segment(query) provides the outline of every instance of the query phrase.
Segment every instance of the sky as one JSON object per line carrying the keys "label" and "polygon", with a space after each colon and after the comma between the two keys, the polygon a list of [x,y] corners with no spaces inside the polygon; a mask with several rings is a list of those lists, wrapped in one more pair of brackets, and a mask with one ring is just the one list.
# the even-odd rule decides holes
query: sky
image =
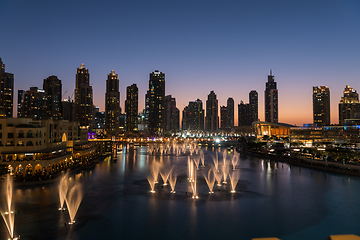
{"label": "sky", "polygon": [[15,75],[15,88],[14,106],[17,102],[17,89],[27,90],[34,85],[42,89],[43,79],[55,74],[63,82],[63,98],[73,97],[76,70],[83,62],[89,71],[94,93],[94,104],[105,110],[105,91],[107,74],[114,70],[120,77],[120,104],[123,110],[126,93],[126,87],[136,83],[139,89],[139,112],[144,108],[145,94],[148,88],[149,73],[158,70],[165,73],[166,94],[175,97],[180,113],[189,102],[200,98],[205,106],[207,95],[214,89],[220,106],[226,105],[227,98],[232,97],[235,102],[235,122],[237,126],[237,105],[242,100],[247,104],[249,91],[256,90],[259,95],[259,119],[264,121],[264,93],[267,77],[271,68],[279,91],[279,122],[300,125],[312,122],[312,86],[329,86],[331,101],[331,123],[338,124],[338,104],[347,84],[360,92],[360,0],[339,1],[327,0],[277,1],[265,0],[243,1],[186,1],[167,0],[161,1],[140,0],[124,1],[48,1],[2,0],[0,4],[0,21],[2,28],[0,40],[0,55],[7,71]]}

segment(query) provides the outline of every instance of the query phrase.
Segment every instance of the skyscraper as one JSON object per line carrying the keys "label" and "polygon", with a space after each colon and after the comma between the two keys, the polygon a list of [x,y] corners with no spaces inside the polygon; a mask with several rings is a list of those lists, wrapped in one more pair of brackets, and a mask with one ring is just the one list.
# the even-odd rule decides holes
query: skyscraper
{"label": "skyscraper", "polygon": [[57,78],[58,77],[53,75],[43,80],[43,89],[45,92],[47,96],[47,107],[46,112],[47,110],[47,116],[52,118],[54,120],[61,120],[62,118],[62,109],[61,111],[62,106],[61,102],[62,98],[62,86],[61,82],[62,81]]}
{"label": "skyscraper", "polygon": [[251,117],[251,122],[258,121],[258,94],[256,90],[252,90],[249,94],[250,113]]}
{"label": "skyscraper", "polygon": [[2,112],[8,117],[13,117],[13,101],[14,75],[10,73],[5,72],[5,66],[0,57],[0,112]]}
{"label": "skyscraper", "polygon": [[22,114],[22,107],[24,99],[25,91],[26,90],[18,90],[18,96],[17,111],[17,117],[19,118],[23,117]]}
{"label": "skyscraper", "polygon": [[108,75],[106,82],[105,105],[105,126],[106,134],[109,136],[115,136],[119,134],[119,128],[120,106],[120,100],[119,83],[118,74],[115,74],[115,72],[113,69]]}
{"label": "skyscraper", "polygon": [[205,131],[215,132],[219,130],[219,125],[218,106],[218,101],[214,92],[215,91],[211,91],[206,102],[206,108],[205,127]]}
{"label": "skyscraper", "polygon": [[182,130],[188,130],[203,131],[204,129],[204,111],[202,101],[198,99],[194,101],[190,101],[188,106],[185,107],[183,113],[183,121]]}
{"label": "skyscraper", "polygon": [[227,101],[227,108],[226,106],[227,112],[227,127],[233,129],[234,127],[234,99],[232,98],[228,98]]}
{"label": "skyscraper", "polygon": [[179,130],[179,116],[180,118],[179,110],[176,106],[176,101],[171,95],[167,95],[166,97],[165,95],[165,131],[168,132],[175,132]]}
{"label": "skyscraper", "polygon": [[250,126],[252,122],[250,117],[251,115],[250,111],[251,109],[250,104],[244,104],[244,103],[242,100],[239,105],[238,103],[238,126]]}
{"label": "skyscraper", "polygon": [[220,125],[221,129],[223,129],[228,128],[228,114],[227,107],[225,106],[220,106]]}
{"label": "skyscraper", "polygon": [[266,83],[265,98],[265,122],[269,122],[276,123],[278,122],[278,94],[277,85],[272,74],[272,70],[270,70],[270,75],[268,75],[268,82]]}
{"label": "skyscraper", "polygon": [[91,131],[93,124],[93,93],[92,86],[90,86],[90,78],[89,74],[88,69],[86,69],[84,64],[81,64],[81,68],[77,68],[76,80],[75,93],[75,102],[74,106],[75,120],[79,122],[81,126],[88,126]]}
{"label": "skyscraper", "polygon": [[47,94],[44,90],[40,89],[37,88],[39,87],[31,87],[30,90],[27,90],[24,95],[24,99],[22,107],[22,117],[27,118],[31,118],[40,120],[49,118],[48,117],[47,112],[46,110],[48,105],[47,102]]}
{"label": "skyscraper", "polygon": [[341,98],[339,105],[339,125],[344,125],[345,119],[356,119],[360,118],[360,106],[358,93],[352,88],[348,85],[345,88],[344,92],[344,96],[342,97]]}
{"label": "skyscraper", "polygon": [[165,74],[156,70],[150,74],[149,85],[149,112],[148,129],[151,134],[155,134],[159,135],[163,134],[165,118],[164,114],[165,102]]}
{"label": "skyscraper", "polygon": [[313,87],[313,122],[315,126],[321,127],[326,125],[330,125],[330,92],[328,87],[326,86],[320,86],[320,88],[316,86],[317,87]]}
{"label": "skyscraper", "polygon": [[127,95],[125,103],[126,123],[126,131],[138,131],[138,89],[136,84],[132,84],[132,85],[127,87]]}

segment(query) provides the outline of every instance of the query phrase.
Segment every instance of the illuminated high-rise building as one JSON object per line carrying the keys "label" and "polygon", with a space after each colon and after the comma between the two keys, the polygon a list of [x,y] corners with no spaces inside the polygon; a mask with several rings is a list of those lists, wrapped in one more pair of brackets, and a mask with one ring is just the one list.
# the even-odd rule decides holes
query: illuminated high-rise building
{"label": "illuminated high-rise building", "polygon": [[270,75],[268,75],[268,82],[266,83],[265,98],[265,122],[269,122],[276,123],[278,122],[278,95],[277,84],[274,80],[274,76],[272,74],[272,70],[270,70]]}
{"label": "illuminated high-rise building", "polygon": [[24,99],[25,91],[26,90],[18,90],[18,95],[17,110],[17,117],[20,118],[22,117],[22,107]]}
{"label": "illuminated high-rise building", "polygon": [[219,129],[219,125],[218,106],[218,101],[215,93],[213,92],[215,91],[211,91],[206,102],[206,108],[205,127],[205,131],[213,132],[217,132]]}
{"label": "illuminated high-rise building", "polygon": [[48,111],[46,111],[48,105],[48,101],[47,94],[45,91],[46,90],[38,89],[38,87],[30,87],[30,90],[27,90],[24,95],[24,98],[21,110],[21,116],[25,118],[31,118],[39,120],[47,119],[48,117]]}
{"label": "illuminated high-rise building", "polygon": [[183,113],[183,119],[182,130],[188,130],[203,131],[204,129],[204,111],[202,101],[198,99],[194,101],[190,101],[188,106],[185,107]]}
{"label": "illuminated high-rise building", "polygon": [[156,69],[155,72],[150,73],[148,99],[149,97],[149,110],[148,129],[150,134],[162,135],[164,131],[165,115],[164,117],[165,111],[165,73],[160,72]]}
{"label": "illuminated high-rise building", "polygon": [[138,89],[136,84],[132,84],[132,85],[127,87],[127,92],[125,104],[126,121],[125,125],[126,127],[126,131],[138,131]]}
{"label": "illuminated high-rise building", "polygon": [[252,122],[251,119],[251,108],[250,104],[244,104],[244,103],[242,100],[239,105],[238,103],[238,126],[250,126]]}
{"label": "illuminated high-rise building", "polygon": [[227,108],[226,106],[227,112],[227,124],[226,122],[227,128],[233,129],[234,127],[234,99],[232,98],[228,98],[227,101]]}
{"label": "illuminated high-rise building", "polygon": [[313,122],[315,126],[321,127],[323,126],[330,125],[330,92],[328,87],[326,86],[320,86],[320,88],[316,86],[317,87],[313,87]]}
{"label": "illuminated high-rise building", "polygon": [[339,125],[344,125],[345,119],[359,119],[360,117],[360,106],[358,93],[352,88],[348,85],[345,88],[344,92],[344,96],[342,97],[341,98],[339,105]]}
{"label": "illuminated high-rise building", "polygon": [[5,72],[5,66],[0,57],[0,112],[2,112],[8,117],[13,117],[13,106],[14,76],[12,73],[9,73]]}
{"label": "illuminated high-rise building", "polygon": [[105,126],[106,134],[109,136],[115,136],[119,134],[119,128],[120,106],[120,100],[119,83],[118,74],[115,74],[115,72],[113,69],[108,75],[106,82],[105,105]]}
{"label": "illuminated high-rise building", "polygon": [[80,126],[87,126],[91,131],[93,124],[93,113],[94,109],[93,104],[93,93],[92,86],[90,86],[90,77],[89,73],[84,64],[81,64],[81,68],[77,68],[76,80],[75,93],[75,102],[74,107],[75,121],[78,121],[80,124]]}
{"label": "illuminated high-rise building", "polygon": [[168,132],[174,132],[178,131],[180,127],[179,125],[179,121],[180,115],[179,110],[176,106],[176,101],[171,95],[167,95],[166,97],[165,95],[165,131]]}
{"label": "illuminated high-rise building", "polygon": [[258,94],[256,90],[252,90],[249,94],[249,100],[250,110],[250,114],[251,122],[258,121]]}
{"label": "illuminated high-rise building", "polygon": [[58,79],[57,76],[49,76],[49,77],[43,80],[43,89],[47,95],[47,109],[43,109],[47,111],[47,115],[48,117],[53,119],[54,120],[61,120],[62,118],[62,110],[61,112],[62,104],[61,102],[62,98],[62,87],[61,80]]}
{"label": "illuminated high-rise building", "polygon": [[221,129],[223,129],[228,128],[228,114],[227,107],[225,106],[220,106],[220,125]]}

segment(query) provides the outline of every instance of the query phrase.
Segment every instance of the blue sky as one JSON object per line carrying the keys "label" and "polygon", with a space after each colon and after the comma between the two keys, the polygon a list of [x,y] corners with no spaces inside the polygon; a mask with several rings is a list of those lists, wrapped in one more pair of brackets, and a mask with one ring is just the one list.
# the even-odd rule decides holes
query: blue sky
{"label": "blue sky", "polygon": [[0,20],[2,27],[0,42],[0,56],[5,64],[7,71],[15,74],[15,90],[28,89],[32,86],[42,87],[42,80],[50,75],[56,75],[62,80],[64,97],[71,95],[74,90],[76,69],[82,62],[89,70],[91,83],[94,89],[94,104],[104,111],[105,86],[107,75],[112,70],[119,74],[120,84],[121,106],[124,106],[126,87],[134,83],[139,86],[139,112],[144,105],[144,95],[148,87],[149,73],[157,69],[166,73],[166,93],[176,98],[178,108],[182,111],[189,101],[199,98],[205,103],[209,91],[214,90],[219,100],[219,105],[225,105],[228,97],[233,97],[236,105],[242,100],[248,103],[248,93],[252,90],[257,90],[259,94],[259,118],[264,121],[264,90],[270,68],[272,69],[279,88],[279,121],[288,123],[299,124],[312,122],[312,86],[327,85],[331,93],[331,109],[332,123],[338,123],[338,104],[346,84],[360,91],[360,13],[360,1],[163,1],[45,1],[3,0],[0,9]]}

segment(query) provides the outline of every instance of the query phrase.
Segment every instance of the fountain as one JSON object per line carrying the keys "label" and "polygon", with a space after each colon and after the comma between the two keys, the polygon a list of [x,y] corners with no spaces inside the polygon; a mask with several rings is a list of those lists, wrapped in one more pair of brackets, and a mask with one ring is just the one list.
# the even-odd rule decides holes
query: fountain
{"label": "fountain", "polygon": [[[192,170],[192,181],[190,182],[191,184],[191,186],[193,194],[192,198],[194,199],[198,199],[197,190],[197,176],[196,171]],[[194,169],[194,163],[191,162],[191,166],[193,166],[190,168]]]}
{"label": "fountain", "polygon": [[223,151],[223,166],[224,168],[227,164],[227,151],[225,148]]}
{"label": "fountain", "polygon": [[172,170],[169,178],[169,181],[171,189],[171,193],[175,193],[175,186],[177,178],[177,177],[173,172]]}
{"label": "fountain", "polygon": [[231,193],[235,193],[236,192],[235,189],[240,177],[238,172],[232,172],[234,173],[230,174],[229,175],[231,186]]}
{"label": "fountain", "polygon": [[238,155],[234,154],[234,156],[233,156],[231,161],[232,161],[233,170],[237,169],[236,168],[237,163],[239,159]]}
{"label": "fountain", "polygon": [[227,184],[227,177],[229,173],[229,169],[225,166],[224,165],[222,169],[223,177],[223,183],[226,184]]}
{"label": "fountain", "polygon": [[7,175],[5,182],[6,186],[5,191],[6,204],[5,209],[4,211],[1,211],[1,214],[7,227],[10,237],[10,239],[17,239],[19,238],[14,238],[14,221],[15,216],[14,212],[12,208],[13,186],[12,180],[10,176],[11,175]]}
{"label": "fountain", "polygon": [[[205,180],[209,188],[209,194],[215,193],[213,191],[213,189],[215,182],[215,174],[213,170],[211,169],[209,169],[207,177],[204,175]],[[213,175],[210,174],[213,173]]]}
{"label": "fountain", "polygon": [[200,150],[200,159],[203,167],[205,167],[204,161],[205,159],[204,158],[204,154],[202,150]]}
{"label": "fountain", "polygon": [[83,197],[83,193],[81,184],[79,182],[75,182],[75,183],[68,192],[65,198],[65,200],[69,214],[70,218],[70,220],[69,224],[74,224],[75,222],[75,220],[74,219],[79,207]]}
{"label": "fountain", "polygon": [[189,182],[192,182],[193,180],[194,165],[189,155],[188,158],[188,164],[187,162],[188,166],[188,178]]}
{"label": "fountain", "polygon": [[217,182],[217,186],[221,186],[222,174],[221,172],[215,170],[214,172],[216,181]]}
{"label": "fountain", "polygon": [[155,188],[155,182],[154,178],[152,174],[150,174],[147,178],[148,181],[150,185],[151,190],[150,191],[151,193],[155,193],[154,186]]}
{"label": "fountain", "polygon": [[200,158],[199,156],[194,156],[196,157],[193,157],[195,165],[196,165],[196,169],[199,170]]}
{"label": "fountain", "polygon": [[153,179],[155,184],[158,183],[158,177],[159,173],[160,163],[159,163],[155,161],[154,160],[151,166],[151,174],[153,175]]}
{"label": "fountain", "polygon": [[219,171],[218,164],[219,166],[218,161],[218,154],[216,151],[216,155],[215,158],[213,157],[212,156],[215,168],[215,171],[218,172]]}
{"label": "fountain", "polygon": [[66,195],[68,191],[68,181],[69,175],[67,172],[60,180],[59,188],[59,192],[60,208],[59,206],[58,210],[65,210],[65,208],[63,206],[65,201]]}
{"label": "fountain", "polygon": [[163,165],[163,166],[160,170],[160,174],[163,180],[163,185],[166,186],[167,184],[168,179],[171,172],[173,168],[173,167],[170,168],[165,165]]}

